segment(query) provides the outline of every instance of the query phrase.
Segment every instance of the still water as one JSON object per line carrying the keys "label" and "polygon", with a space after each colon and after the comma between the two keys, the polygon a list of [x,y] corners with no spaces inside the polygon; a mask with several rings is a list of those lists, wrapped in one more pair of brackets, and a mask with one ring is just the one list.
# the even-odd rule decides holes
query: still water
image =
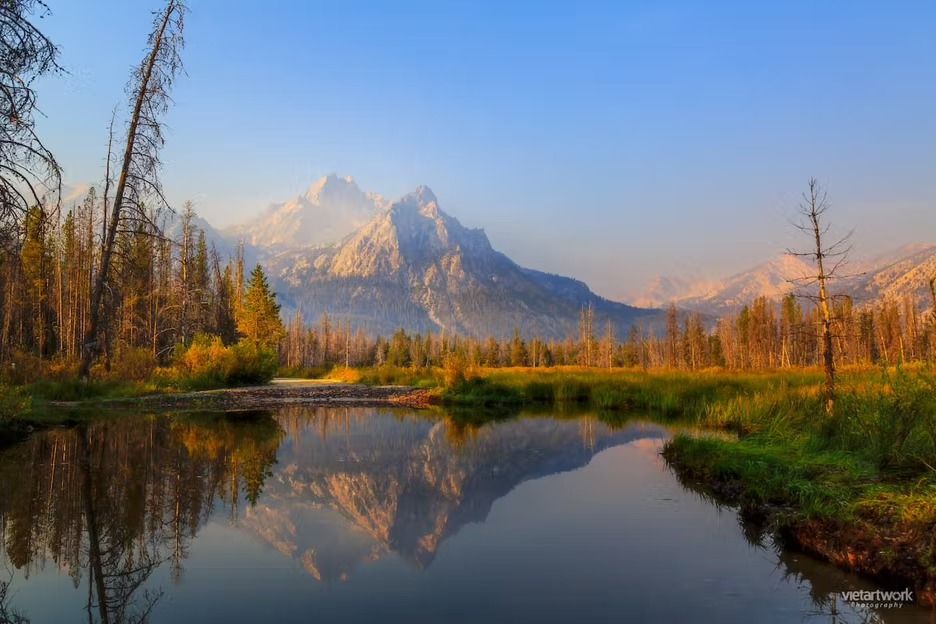
{"label": "still water", "polygon": [[912,607],[876,612],[842,602],[837,592],[875,586],[799,554],[786,552],[740,525],[734,509],[720,508],[680,484],[658,453],[671,432],[665,426],[635,419],[613,425],[589,415],[526,415],[486,422],[413,411],[292,406],[269,412],[215,414],[129,415],[39,433],[0,452],[0,621],[47,622],[385,622],[866,622],[931,622],[932,613]]}

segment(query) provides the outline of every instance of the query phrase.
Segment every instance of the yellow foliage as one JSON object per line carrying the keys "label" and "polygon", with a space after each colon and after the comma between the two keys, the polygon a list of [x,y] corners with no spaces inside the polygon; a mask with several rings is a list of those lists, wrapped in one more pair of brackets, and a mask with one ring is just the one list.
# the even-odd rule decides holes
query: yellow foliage
{"label": "yellow foliage", "polygon": [[344,367],[340,367],[333,370],[329,373],[328,377],[335,380],[347,383],[358,383],[361,379],[361,373],[357,369]]}

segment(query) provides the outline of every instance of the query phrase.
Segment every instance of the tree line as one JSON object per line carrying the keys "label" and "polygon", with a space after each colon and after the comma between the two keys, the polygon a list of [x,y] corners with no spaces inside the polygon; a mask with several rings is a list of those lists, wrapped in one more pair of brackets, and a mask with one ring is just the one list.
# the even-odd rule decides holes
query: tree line
{"label": "tree line", "polygon": [[[481,367],[528,367],[577,366],[597,368],[626,368],[697,370],[715,367],[742,370],[757,370],[823,366],[822,314],[816,306],[806,306],[792,293],[777,301],[762,297],[713,323],[698,313],[679,311],[674,305],[668,308],[663,333],[635,325],[623,339],[616,338],[612,323],[601,324],[601,332],[594,329],[594,313],[586,306],[582,311],[578,335],[562,340],[524,337],[518,329],[510,339],[467,337],[438,332],[414,333],[399,329],[391,336],[371,336],[347,322],[325,315],[316,323],[306,325],[298,311],[288,324],[280,349],[281,363],[292,370],[339,366],[392,366],[417,368],[443,366],[452,358],[461,358],[467,365]],[[850,297],[833,298],[831,329],[836,361],[840,365],[893,365],[901,362],[936,361],[936,319],[923,313],[911,296],[889,299],[867,307],[856,306]]]}
{"label": "tree line", "polygon": [[141,373],[179,361],[180,354],[197,347],[187,366],[206,368],[206,359],[228,357],[223,348],[244,341],[277,354],[281,365],[294,370],[340,365],[422,367],[445,365],[454,358],[476,366],[558,366],[667,368],[693,370],[714,366],[748,369],[822,365],[826,372],[826,393],[832,403],[836,365],[888,363],[933,359],[936,348],[936,276],[930,283],[935,314],[923,318],[917,302],[908,298],[860,308],[832,294],[832,283],[847,255],[847,237],[827,243],[827,197],[814,179],[802,199],[800,229],[811,238],[810,249],[797,255],[809,257],[818,271],[804,280],[814,294],[774,301],[760,298],[714,324],[699,315],[670,308],[662,333],[634,326],[626,336],[615,336],[613,324],[597,319],[591,306],[582,308],[578,334],[563,340],[524,337],[519,329],[510,340],[439,333],[411,334],[401,329],[390,337],[372,337],[343,319],[326,316],[309,326],[298,312],[284,328],[275,296],[260,265],[246,279],[243,248],[225,259],[208,243],[190,204],[177,214],[167,204],[158,175],[164,135],[161,119],[170,105],[170,91],[181,70],[185,5],[179,0],[166,0],[162,10],[156,13],[144,56],[130,75],[126,117],[111,119],[103,182],[76,205],[61,207],[61,168],[34,131],[37,99],[31,84],[39,76],[60,71],[57,48],[32,23],[49,9],[37,0],[0,2],[0,94],[0,185],[0,379],[24,381],[34,372],[58,371],[86,379],[96,370]]}
{"label": "tree line", "polygon": [[[99,352],[101,369],[141,365],[153,367],[168,364],[200,334],[213,335],[229,346],[245,338],[275,350],[284,331],[279,316],[279,306],[261,265],[256,265],[247,277],[242,246],[229,258],[223,259],[196,223],[196,213],[189,203],[180,214],[163,213],[162,218],[140,221],[118,231],[115,241],[110,279],[106,282]],[[99,234],[105,223],[104,205],[93,186],[83,201],[52,218],[37,206],[27,211],[23,237],[19,245],[0,249],[0,362],[11,365],[34,358],[74,369],[81,359],[84,334],[92,314],[94,284],[104,252]],[[174,223],[177,234],[174,238],[165,235],[166,223]]]}

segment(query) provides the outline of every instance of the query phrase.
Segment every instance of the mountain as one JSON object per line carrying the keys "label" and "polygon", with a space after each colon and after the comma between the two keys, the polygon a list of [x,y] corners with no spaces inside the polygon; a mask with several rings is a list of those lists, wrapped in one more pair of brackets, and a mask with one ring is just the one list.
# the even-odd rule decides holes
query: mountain
{"label": "mountain", "polygon": [[928,281],[936,277],[936,245],[926,244],[901,247],[898,253],[889,253],[862,267],[862,271],[844,282],[844,291],[855,299],[859,304],[871,302],[885,298],[912,296],[917,303],[927,307],[931,305],[931,298]]}
{"label": "mountain", "polygon": [[[666,437],[666,431],[657,425],[633,423],[616,430],[599,421],[522,418],[487,425],[468,436],[449,420],[417,418],[353,409],[346,412],[314,412],[318,436],[310,428],[279,449],[277,465],[265,483],[262,498],[246,511],[237,526],[295,560],[317,581],[344,581],[359,568],[394,553],[422,569],[431,565],[444,542],[470,523],[484,523],[496,502],[524,482],[583,467],[605,448],[647,441],[655,444]],[[309,411],[281,415],[283,425],[292,432],[308,427]]]}
{"label": "mountain", "polygon": [[350,320],[358,327],[386,335],[400,327],[417,331],[441,331],[480,336],[510,336],[518,328],[524,335],[562,338],[575,334],[581,307],[590,304],[595,312],[595,331],[601,331],[608,319],[622,336],[636,323],[653,329],[661,325],[661,313],[610,301],[591,292],[583,282],[521,267],[493,248],[483,230],[467,228],[441,210],[437,199],[430,189],[423,186],[373,216],[368,222],[335,245],[288,249],[273,255],[264,261],[286,313],[299,309],[307,320],[314,321],[326,312]]}
{"label": "mountain", "polygon": [[697,279],[685,276],[665,276],[661,275],[652,279],[641,294],[634,298],[631,303],[641,307],[663,307],[674,301],[697,297],[703,297],[719,288],[721,283],[713,280]]}
{"label": "mountain", "polygon": [[[676,277],[659,277],[652,281],[645,292],[634,300],[642,305],[663,306],[673,303],[679,307],[715,316],[736,311],[761,295],[775,300],[798,289],[792,280],[815,274],[815,269],[811,263],[801,258],[785,254],[719,281],[699,281]],[[865,260],[856,260],[842,270],[842,279],[836,281],[831,289],[836,294],[848,295],[859,305],[871,304],[886,298],[897,298],[911,295],[923,308],[930,307],[929,280],[936,276],[936,244],[913,244],[904,246]]]}
{"label": "mountain", "polygon": [[379,195],[362,192],[351,177],[342,177],[332,174],[319,179],[303,194],[283,203],[273,204],[260,216],[243,224],[226,229],[224,233],[226,237],[257,247],[276,248],[289,248],[331,243],[340,240],[366,223],[385,208],[388,203]]}

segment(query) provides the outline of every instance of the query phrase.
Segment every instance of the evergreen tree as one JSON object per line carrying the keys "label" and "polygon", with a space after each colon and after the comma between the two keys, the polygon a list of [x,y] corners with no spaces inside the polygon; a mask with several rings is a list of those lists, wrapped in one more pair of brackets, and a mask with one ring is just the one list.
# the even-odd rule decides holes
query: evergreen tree
{"label": "evergreen tree", "polygon": [[276,301],[275,295],[271,290],[262,266],[257,265],[251,273],[250,279],[245,293],[243,305],[237,319],[238,329],[246,338],[264,346],[276,347],[285,334],[285,330],[279,314],[280,306]]}

